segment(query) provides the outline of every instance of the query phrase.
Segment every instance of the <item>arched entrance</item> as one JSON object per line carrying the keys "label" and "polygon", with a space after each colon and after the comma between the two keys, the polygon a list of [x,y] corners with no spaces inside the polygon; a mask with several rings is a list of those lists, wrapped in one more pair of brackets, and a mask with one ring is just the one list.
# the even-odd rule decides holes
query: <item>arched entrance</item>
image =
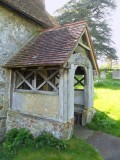
{"label": "arched entrance", "polygon": [[84,108],[85,104],[85,100],[86,84],[86,80],[87,82],[86,78],[87,78],[86,74],[86,70],[84,66],[78,66],[75,71],[74,80],[74,111],[75,125],[79,125],[82,124],[82,115]]}

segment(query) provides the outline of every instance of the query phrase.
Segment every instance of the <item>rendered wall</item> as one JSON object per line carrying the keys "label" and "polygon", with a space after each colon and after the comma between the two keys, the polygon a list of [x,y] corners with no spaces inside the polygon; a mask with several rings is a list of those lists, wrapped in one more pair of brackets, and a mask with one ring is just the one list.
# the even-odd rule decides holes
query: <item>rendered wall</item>
{"label": "rendered wall", "polygon": [[21,17],[10,10],[1,6],[0,7],[0,58],[0,64],[3,65],[6,61],[8,59],[14,54],[21,49],[22,46],[26,44],[29,40],[38,30],[38,28],[36,24],[31,22],[31,21],[26,20],[25,18]]}
{"label": "rendered wall", "polygon": [[46,95],[38,93],[24,93],[14,92],[13,95],[12,109],[15,110],[22,111],[20,112],[30,114],[34,115],[34,114],[43,117],[41,116],[45,117],[49,117],[58,119],[59,117],[59,99],[58,95]]}

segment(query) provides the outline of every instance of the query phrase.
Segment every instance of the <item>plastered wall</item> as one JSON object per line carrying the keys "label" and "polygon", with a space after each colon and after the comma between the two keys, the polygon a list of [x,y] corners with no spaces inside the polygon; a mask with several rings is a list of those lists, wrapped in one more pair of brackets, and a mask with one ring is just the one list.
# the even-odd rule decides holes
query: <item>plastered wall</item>
{"label": "plastered wall", "polygon": [[41,116],[56,118],[56,120],[59,116],[59,99],[58,95],[46,95],[38,93],[39,94],[35,93],[37,94],[31,93],[24,93],[14,92],[13,95],[12,109],[21,111],[21,112],[29,114],[33,114],[43,117]]}

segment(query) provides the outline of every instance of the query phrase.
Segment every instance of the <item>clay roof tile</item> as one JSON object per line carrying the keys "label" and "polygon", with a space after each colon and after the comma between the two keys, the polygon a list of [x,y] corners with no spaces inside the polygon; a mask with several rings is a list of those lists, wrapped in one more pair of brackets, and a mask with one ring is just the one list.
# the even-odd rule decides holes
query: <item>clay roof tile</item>
{"label": "clay roof tile", "polygon": [[86,27],[87,23],[85,22],[77,22],[72,24],[59,27],[55,27],[51,29],[45,30],[41,35],[41,33],[35,37],[24,47],[11,59],[4,65],[7,67],[13,68],[20,67],[25,67],[38,66],[45,65],[43,66],[54,65],[63,65],[77,44],[83,32]]}

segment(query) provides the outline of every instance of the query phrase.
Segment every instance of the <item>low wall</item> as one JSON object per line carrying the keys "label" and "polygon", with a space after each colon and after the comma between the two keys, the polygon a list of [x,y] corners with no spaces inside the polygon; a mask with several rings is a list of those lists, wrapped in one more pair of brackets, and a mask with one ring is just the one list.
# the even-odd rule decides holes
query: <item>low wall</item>
{"label": "low wall", "polygon": [[78,91],[74,91],[74,104],[79,105],[84,105],[84,90],[80,90]]}
{"label": "low wall", "polygon": [[59,99],[58,95],[45,95],[38,93],[40,94],[35,93],[19,92],[21,93],[17,92],[14,92],[13,95],[12,109],[15,110],[22,111],[20,112],[31,114],[35,114],[39,116],[43,116],[50,117],[59,118]]}
{"label": "low wall", "polygon": [[38,136],[42,131],[46,131],[53,134],[54,136],[58,138],[69,139],[73,133],[73,129],[74,123],[73,119],[70,121],[66,123],[61,123],[57,121],[52,120],[45,118],[39,117],[32,115],[28,115],[23,113],[17,112],[10,110],[7,114],[7,131],[13,128],[25,128],[29,129],[34,136]]}

